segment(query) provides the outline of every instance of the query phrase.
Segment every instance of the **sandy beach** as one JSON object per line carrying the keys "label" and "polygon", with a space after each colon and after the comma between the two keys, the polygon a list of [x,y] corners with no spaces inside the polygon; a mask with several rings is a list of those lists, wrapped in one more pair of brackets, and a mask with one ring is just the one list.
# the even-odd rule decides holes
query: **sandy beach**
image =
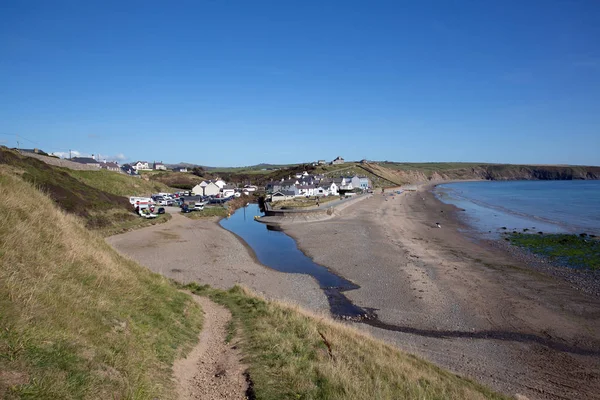
{"label": "sandy beach", "polygon": [[470,239],[458,231],[465,228],[457,218],[458,209],[437,200],[429,191],[432,186],[424,186],[413,192],[407,192],[393,198],[379,195],[349,208],[339,217],[328,221],[284,226],[285,231],[296,239],[303,251],[318,263],[326,266],[359,285],[360,289],[345,293],[355,304],[376,310],[379,318],[390,329],[383,329],[357,324],[375,335],[460,374],[471,377],[507,394],[521,394],[533,399],[584,399],[600,398],[600,298],[581,293],[565,282],[528,268],[510,254]]}
{"label": "sandy beach", "polygon": [[314,311],[328,313],[328,302],[318,285],[312,278],[304,275],[281,273],[265,267],[257,262],[251,250],[234,235],[219,226],[216,218],[201,220],[192,220],[174,211],[172,220],[164,224],[152,226],[107,238],[107,242],[122,254],[135,260],[153,271],[183,283],[196,282],[227,290],[237,284],[242,284],[267,297],[301,305]]}
{"label": "sandy beach", "polygon": [[[452,371],[477,380],[509,395],[521,394],[531,399],[600,399],[600,298],[579,292],[566,282],[529,268],[509,253],[469,238],[459,232],[464,227],[457,218],[458,209],[440,202],[429,192],[430,186],[422,186],[417,191],[387,198],[379,194],[348,207],[338,216],[328,220],[284,225],[285,231],[296,239],[300,248],[315,261],[359,285],[360,289],[344,292],[356,305],[374,310],[379,318],[378,327],[360,323],[352,323],[357,327]],[[116,249],[157,272],[184,282],[195,281],[223,288],[241,283],[269,297],[291,301],[316,311],[327,311],[327,301],[315,281],[307,276],[277,272],[260,265],[249,250],[236,236],[220,227],[215,220],[191,220],[175,214],[173,219],[167,223],[107,238]]]}

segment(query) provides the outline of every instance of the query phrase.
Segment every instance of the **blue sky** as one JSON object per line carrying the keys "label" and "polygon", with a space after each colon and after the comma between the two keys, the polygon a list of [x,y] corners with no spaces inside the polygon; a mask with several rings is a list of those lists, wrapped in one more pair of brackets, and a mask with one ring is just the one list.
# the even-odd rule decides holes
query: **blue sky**
{"label": "blue sky", "polygon": [[38,147],[50,152],[75,151],[128,160],[184,161],[213,166],[249,165],[262,162],[287,163],[335,158],[407,161],[473,161],[519,163],[600,164],[600,1],[555,1],[226,1],[5,1],[0,2],[0,143],[15,148],[18,133],[22,147]]}

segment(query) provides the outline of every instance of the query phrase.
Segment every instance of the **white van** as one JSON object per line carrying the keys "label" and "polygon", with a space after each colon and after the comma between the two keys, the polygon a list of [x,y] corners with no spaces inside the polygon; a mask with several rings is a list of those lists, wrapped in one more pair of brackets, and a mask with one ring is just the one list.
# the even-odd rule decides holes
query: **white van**
{"label": "white van", "polygon": [[134,205],[134,206],[140,203],[148,203],[152,204],[155,202],[151,199],[153,198],[145,197],[137,197],[133,196],[135,197],[129,197],[129,200],[130,204]]}

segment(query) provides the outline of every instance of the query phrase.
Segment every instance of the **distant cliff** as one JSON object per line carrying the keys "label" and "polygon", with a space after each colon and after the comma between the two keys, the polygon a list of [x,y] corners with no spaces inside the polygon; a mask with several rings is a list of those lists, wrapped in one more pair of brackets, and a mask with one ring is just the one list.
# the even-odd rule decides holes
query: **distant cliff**
{"label": "distant cliff", "polygon": [[594,166],[547,166],[496,164],[431,163],[415,164],[389,163],[382,164],[375,163],[360,164],[364,170],[380,178],[396,184],[401,184],[431,181],[466,180],[478,179],[483,180],[600,180],[600,167]]}
{"label": "distant cliff", "polygon": [[590,180],[600,179],[600,167],[570,166],[529,166],[507,165],[492,165],[483,167],[479,170],[473,172],[487,180],[581,180],[592,179]]}

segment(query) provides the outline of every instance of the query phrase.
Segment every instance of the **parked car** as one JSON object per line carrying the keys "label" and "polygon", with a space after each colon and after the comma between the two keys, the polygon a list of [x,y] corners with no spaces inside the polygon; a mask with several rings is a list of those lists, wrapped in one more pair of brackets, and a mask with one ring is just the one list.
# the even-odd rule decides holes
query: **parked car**
{"label": "parked car", "polygon": [[183,213],[187,213],[195,211],[194,207],[191,207],[187,204],[182,204],[181,208],[181,212]]}
{"label": "parked car", "polygon": [[139,215],[147,219],[156,218],[157,216],[156,214],[152,213],[148,207],[144,208],[139,208],[139,212],[138,210]]}

